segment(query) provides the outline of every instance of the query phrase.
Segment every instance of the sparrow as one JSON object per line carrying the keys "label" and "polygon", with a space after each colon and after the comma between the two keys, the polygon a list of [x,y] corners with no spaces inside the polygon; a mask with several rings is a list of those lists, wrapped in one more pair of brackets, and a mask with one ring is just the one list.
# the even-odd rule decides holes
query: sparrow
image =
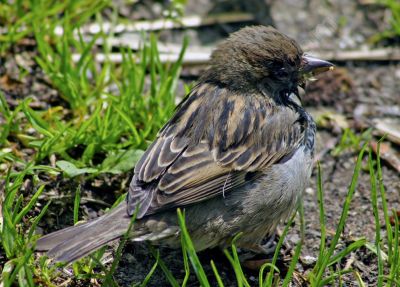
{"label": "sparrow", "polygon": [[213,51],[208,67],[190,92],[177,107],[175,113],[158,134],[136,165],[125,201],[106,214],[88,222],[51,233],[37,240],[36,251],[47,251],[47,255],[57,261],[72,262],[121,237],[127,232],[132,216],[137,215],[128,237],[134,241],[144,241],[173,248],[180,248],[180,230],[175,209],[184,209],[187,227],[196,250],[218,247],[226,248],[237,233],[242,233],[235,243],[238,247],[259,253],[265,251],[261,243],[262,239],[272,234],[280,221],[290,215],[295,209],[311,175],[313,161],[316,126],[312,118],[300,104],[299,87],[304,87],[307,77],[332,69],[333,64],[305,54],[294,40],[271,27],[261,26],[250,26],[233,33]]}

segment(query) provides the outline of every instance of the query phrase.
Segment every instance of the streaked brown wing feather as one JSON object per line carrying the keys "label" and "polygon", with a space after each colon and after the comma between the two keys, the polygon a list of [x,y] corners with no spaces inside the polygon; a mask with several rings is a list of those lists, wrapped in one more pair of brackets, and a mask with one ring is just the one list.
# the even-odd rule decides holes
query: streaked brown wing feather
{"label": "streaked brown wing feather", "polygon": [[251,173],[257,174],[269,166],[297,149],[303,137],[302,128],[297,121],[298,115],[288,107],[271,105],[267,98],[260,95],[238,95],[224,89],[206,84],[202,84],[194,89],[192,93],[179,107],[175,115],[164,127],[160,132],[157,138],[144,154],[141,159],[136,165],[128,196],[128,211],[131,215],[140,204],[138,217],[167,208],[191,204],[211,198],[219,194],[229,192],[246,182],[246,174]]}

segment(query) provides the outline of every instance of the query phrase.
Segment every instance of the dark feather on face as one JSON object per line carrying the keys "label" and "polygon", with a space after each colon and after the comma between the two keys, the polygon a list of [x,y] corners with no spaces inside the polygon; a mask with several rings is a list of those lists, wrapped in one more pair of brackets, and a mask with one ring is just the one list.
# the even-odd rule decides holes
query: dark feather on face
{"label": "dark feather on face", "polygon": [[243,91],[249,91],[257,89],[275,98],[276,94],[285,94],[297,89],[298,83],[298,76],[301,65],[302,50],[294,40],[280,33],[272,27],[258,26],[247,27],[232,35],[226,40],[218,46],[211,56],[210,67],[203,76],[201,80],[226,87],[232,90]]}

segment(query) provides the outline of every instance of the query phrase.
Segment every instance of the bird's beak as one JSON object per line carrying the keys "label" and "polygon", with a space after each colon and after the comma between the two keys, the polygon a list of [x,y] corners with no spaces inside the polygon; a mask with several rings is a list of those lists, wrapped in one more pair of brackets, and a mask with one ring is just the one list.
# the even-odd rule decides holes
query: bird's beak
{"label": "bird's beak", "polygon": [[302,59],[302,64],[301,73],[303,74],[307,74],[316,75],[329,70],[333,70],[335,66],[331,63],[327,61],[316,58],[306,54],[303,54]]}

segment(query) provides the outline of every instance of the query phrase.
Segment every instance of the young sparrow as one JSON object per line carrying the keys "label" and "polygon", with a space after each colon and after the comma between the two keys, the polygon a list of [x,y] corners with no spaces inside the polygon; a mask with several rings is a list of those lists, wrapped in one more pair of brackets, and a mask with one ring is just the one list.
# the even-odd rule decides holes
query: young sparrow
{"label": "young sparrow", "polygon": [[125,234],[135,211],[138,207],[137,218],[129,237],[136,241],[147,241],[176,248],[180,248],[180,235],[176,211],[178,207],[185,209],[187,227],[197,251],[218,246],[224,248],[239,231],[243,233],[236,242],[237,246],[251,250],[263,251],[260,243],[263,238],[273,233],[279,221],[287,216],[295,209],[310,176],[312,167],[316,127],[314,121],[298,102],[298,86],[304,86],[307,75],[328,70],[334,65],[305,54],[295,41],[271,27],[254,26],[245,28],[233,34],[218,46],[212,54],[209,67],[189,94],[180,104],[173,116],[159,132],[157,137],[136,165],[126,200],[107,214],[91,221],[46,235],[37,241],[36,250],[48,251],[48,255],[58,261],[72,262]]}

